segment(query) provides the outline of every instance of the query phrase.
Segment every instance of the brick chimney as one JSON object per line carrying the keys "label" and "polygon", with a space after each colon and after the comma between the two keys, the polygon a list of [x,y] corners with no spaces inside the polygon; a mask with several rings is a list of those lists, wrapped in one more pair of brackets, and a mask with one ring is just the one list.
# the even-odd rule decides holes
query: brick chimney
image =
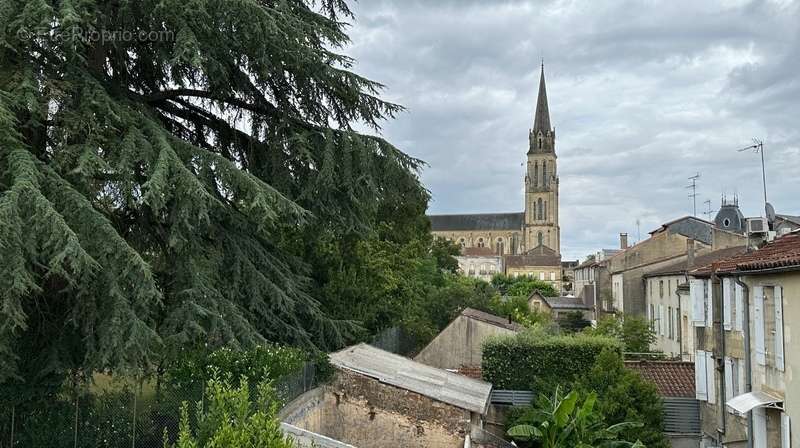
{"label": "brick chimney", "polygon": [[620,233],[620,249],[624,250],[628,248],[628,234],[626,233]]}

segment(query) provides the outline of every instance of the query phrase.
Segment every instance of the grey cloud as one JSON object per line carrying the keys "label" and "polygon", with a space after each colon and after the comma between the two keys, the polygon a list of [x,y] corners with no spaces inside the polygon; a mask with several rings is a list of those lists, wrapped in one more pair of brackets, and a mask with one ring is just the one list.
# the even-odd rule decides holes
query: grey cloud
{"label": "grey cloud", "polygon": [[556,127],[561,183],[562,245],[565,257],[577,258],[602,247],[615,247],[619,231],[637,235],[637,218],[643,237],[661,223],[692,211],[685,187],[689,175],[701,172],[698,209],[708,197],[716,209],[721,194],[738,192],[746,215],[762,213],[760,167],[756,154],[735,152],[757,135],[766,141],[770,198],[780,212],[800,214],[795,192],[800,191],[800,131],[797,125],[800,100],[800,3],[791,1],[647,2],[363,0],[353,6],[358,17],[351,30],[352,45],[344,50],[358,60],[356,71],[387,85],[385,98],[404,104],[409,110],[384,126],[383,135],[402,149],[429,162],[421,177],[433,194],[431,213],[514,211],[522,210],[522,183],[528,130],[532,120],[540,57],[545,58],[552,121]]}

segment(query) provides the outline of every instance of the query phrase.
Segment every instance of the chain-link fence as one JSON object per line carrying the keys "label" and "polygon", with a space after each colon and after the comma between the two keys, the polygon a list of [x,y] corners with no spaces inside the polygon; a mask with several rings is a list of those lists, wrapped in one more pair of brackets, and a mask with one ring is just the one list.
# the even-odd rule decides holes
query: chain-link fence
{"label": "chain-link fence", "polygon": [[[64,388],[57,391],[31,391],[26,395],[37,398],[13,400],[0,408],[0,448],[94,448],[98,447],[131,448],[160,448],[173,445],[177,437],[182,405],[186,402],[192,421],[197,410],[206,407],[204,386],[200,380],[192,387],[175,388],[160,384],[156,381],[142,381],[135,383],[100,388],[96,385],[83,385]],[[275,382],[274,386],[279,397],[283,402],[287,402],[318,385],[317,369],[313,363],[307,363],[304,368]]]}

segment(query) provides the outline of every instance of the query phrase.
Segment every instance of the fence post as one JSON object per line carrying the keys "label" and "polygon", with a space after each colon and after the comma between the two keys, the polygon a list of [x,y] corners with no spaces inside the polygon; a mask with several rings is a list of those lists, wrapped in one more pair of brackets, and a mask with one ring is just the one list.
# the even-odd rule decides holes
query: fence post
{"label": "fence post", "polygon": [[74,428],[74,448],[78,448],[78,429],[79,399],[79,395],[77,385],[74,390],[75,392],[75,405]]}
{"label": "fence post", "polygon": [[11,418],[10,439],[10,443],[9,447],[12,448],[14,447],[15,417],[15,406],[12,406],[11,414]]}

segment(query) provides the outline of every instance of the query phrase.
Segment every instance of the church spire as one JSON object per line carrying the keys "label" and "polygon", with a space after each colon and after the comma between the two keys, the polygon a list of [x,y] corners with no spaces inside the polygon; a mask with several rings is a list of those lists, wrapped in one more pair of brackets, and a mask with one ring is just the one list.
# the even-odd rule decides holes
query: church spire
{"label": "church spire", "polygon": [[533,131],[539,131],[546,132],[551,130],[549,111],[545,84],[544,69],[544,64],[542,62],[537,104],[534,121]]}

